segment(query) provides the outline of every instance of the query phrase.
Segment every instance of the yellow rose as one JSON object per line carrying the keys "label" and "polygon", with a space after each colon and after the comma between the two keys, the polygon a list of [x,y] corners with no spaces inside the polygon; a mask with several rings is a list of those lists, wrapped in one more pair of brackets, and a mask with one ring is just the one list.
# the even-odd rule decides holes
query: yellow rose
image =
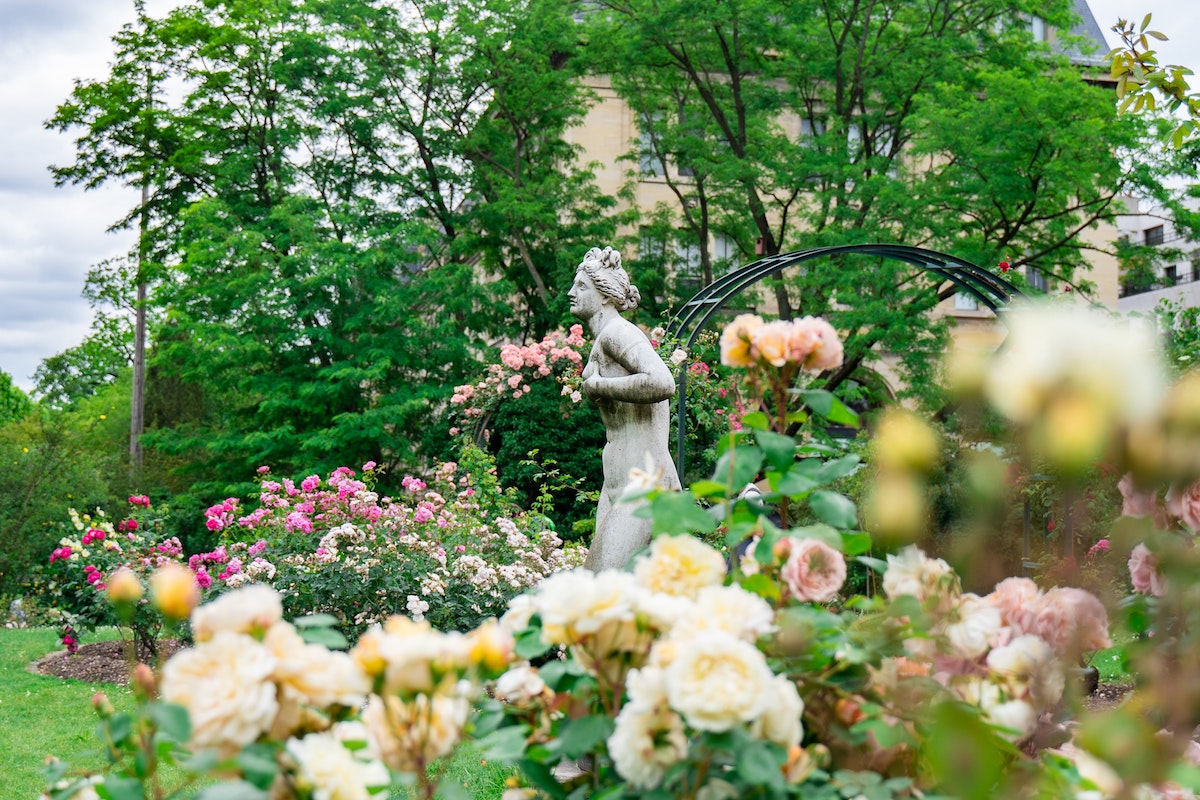
{"label": "yellow rose", "polygon": [[155,606],[169,619],[178,621],[188,618],[200,600],[200,589],[191,570],[179,564],[169,563],[155,571],[150,578],[151,593]]}
{"label": "yellow rose", "polygon": [[132,604],[141,599],[144,591],[141,582],[129,568],[121,567],[109,579],[107,583],[107,594],[109,601],[115,604]]}

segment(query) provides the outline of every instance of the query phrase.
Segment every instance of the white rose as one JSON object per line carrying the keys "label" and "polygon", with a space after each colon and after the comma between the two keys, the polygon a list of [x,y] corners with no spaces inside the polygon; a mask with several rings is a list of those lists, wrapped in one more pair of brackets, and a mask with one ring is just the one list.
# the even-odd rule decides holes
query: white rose
{"label": "white rose", "polygon": [[298,693],[303,703],[323,709],[336,705],[353,708],[362,705],[371,689],[371,680],[352,657],[346,653],[331,651],[320,645],[306,643],[289,623],[279,622],[269,630],[263,642],[277,659],[275,678]]}
{"label": "white rose", "polygon": [[654,592],[693,598],[705,587],[718,586],[723,583],[726,573],[725,559],[720,552],[695,537],[688,535],[662,535],[653,539],[648,553],[638,558],[634,568],[634,576],[639,584]]}
{"label": "white rose", "polygon": [[996,648],[988,654],[987,665],[991,673],[1006,686],[1013,695],[1020,698],[1028,696],[1033,705],[1040,710],[1046,710],[1059,703],[1065,686],[1065,674],[1050,645],[1039,637],[1027,634],[1015,638],[1005,646]]}
{"label": "white rose", "polygon": [[764,712],[771,696],[768,690],[774,676],[760,651],[751,644],[721,632],[705,632],[681,645],[675,658],[665,669],[668,698],[672,708],[682,714],[689,724],[696,729],[718,732],[728,730],[738,724],[751,722]]}
{"label": "white rose", "polygon": [[1005,729],[1011,732],[1011,738],[1016,742],[1024,739],[1035,731],[1037,724],[1037,713],[1031,705],[1023,700],[1012,700],[995,704],[985,710],[985,716],[992,724]]}
{"label": "white rose", "polygon": [[671,364],[678,366],[687,360],[688,356],[687,351],[681,348],[676,348],[672,353],[670,357]]}
{"label": "white rose", "polygon": [[651,789],[660,783],[668,767],[686,757],[688,750],[688,743],[682,720],[676,713],[664,708],[647,707],[639,704],[627,704],[617,716],[614,730],[608,741],[608,751],[618,772],[635,788]]}
{"label": "white rose", "polygon": [[585,569],[577,569],[569,572],[556,573],[545,580],[539,587],[537,606],[542,618],[542,639],[548,644],[572,645],[597,632],[609,622],[634,622],[636,616],[633,599],[638,589],[631,574],[607,570],[597,574]]}
{"label": "white rose", "polygon": [[755,642],[762,636],[774,631],[774,610],[764,599],[735,585],[706,587],[700,590],[692,607],[679,619],[672,632],[686,639],[703,631],[722,631],[750,642]]}
{"label": "white rose", "polygon": [[958,607],[952,611],[951,620],[945,627],[944,633],[955,656],[968,660],[973,660],[985,655],[999,631],[1002,623],[1000,611],[975,594],[966,594],[961,597]]}
{"label": "white rose", "polygon": [[297,765],[295,780],[298,789],[312,791],[312,796],[324,800],[370,800],[374,795],[368,789],[390,785],[390,775],[379,761],[361,761],[332,733],[312,733],[301,739],[290,739],[286,744],[286,749]]}
{"label": "white rose", "polygon": [[944,560],[928,558],[921,550],[914,546],[907,546],[898,554],[887,555],[888,566],[883,579],[883,588],[888,597],[893,599],[902,595],[913,595],[923,602],[935,597],[939,599],[938,608],[947,608],[960,593],[958,582],[952,570]]}
{"label": "white rose", "polygon": [[279,709],[275,684],[270,680],[278,662],[263,644],[244,634],[219,631],[209,640],[175,654],[164,665],[161,684],[162,700],[187,707],[192,725],[192,746],[198,748],[212,747],[228,753],[251,743],[269,729]]}
{"label": "white rose", "polygon": [[223,595],[211,602],[194,610],[190,617],[195,641],[202,642],[223,631],[245,634],[263,633],[282,618],[282,607],[279,595],[273,588],[258,584],[252,584]]}
{"label": "white rose", "polygon": [[787,748],[799,744],[803,736],[802,715],[805,707],[794,682],[785,675],[777,675],[770,684],[767,708],[751,727],[751,734],[759,738],[763,738]]}
{"label": "white rose", "polygon": [[667,705],[668,701],[664,674],[662,669],[651,667],[644,667],[629,671],[626,680],[626,688],[630,704],[635,704],[647,708]]}
{"label": "white rose", "polygon": [[545,682],[538,674],[536,669],[527,664],[523,664],[510,669],[497,679],[494,689],[494,696],[500,701],[520,706],[528,704],[541,695],[546,688]]}

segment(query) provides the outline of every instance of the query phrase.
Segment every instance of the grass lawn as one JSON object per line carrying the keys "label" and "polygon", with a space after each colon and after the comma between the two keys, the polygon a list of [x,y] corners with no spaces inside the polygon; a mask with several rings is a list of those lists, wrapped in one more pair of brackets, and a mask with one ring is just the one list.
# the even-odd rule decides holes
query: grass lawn
{"label": "grass lawn", "polygon": [[[35,798],[45,789],[40,770],[46,758],[53,755],[78,765],[95,769],[106,761],[93,744],[95,717],[90,701],[96,691],[103,690],[120,710],[132,709],[134,702],[128,689],[109,684],[89,684],[30,673],[26,667],[37,658],[60,648],[57,631],[50,628],[0,629],[0,798]],[[87,641],[117,638],[116,631],[101,631],[88,637]]]}
{"label": "grass lawn", "polygon": [[[44,655],[60,648],[57,630],[45,628],[0,629],[0,800],[38,797],[44,789],[41,768],[48,756],[56,756],[78,767],[99,768],[106,762],[94,744],[95,717],[90,699],[97,690],[104,691],[119,711],[133,711],[136,702],[127,688],[109,684],[90,684],[34,674],[26,670],[29,664]],[[504,791],[504,780],[514,771],[504,766],[485,763],[475,749],[463,747],[446,767],[445,781],[463,785],[474,800],[497,800]],[[115,629],[88,635],[86,642],[118,638]],[[405,797],[408,793],[399,789],[392,797]]]}

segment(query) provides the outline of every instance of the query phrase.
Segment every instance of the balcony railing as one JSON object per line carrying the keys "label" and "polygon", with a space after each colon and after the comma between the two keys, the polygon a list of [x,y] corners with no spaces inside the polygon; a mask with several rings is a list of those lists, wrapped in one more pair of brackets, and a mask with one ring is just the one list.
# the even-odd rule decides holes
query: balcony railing
{"label": "balcony railing", "polygon": [[1186,273],[1173,278],[1166,276],[1147,287],[1132,288],[1121,285],[1118,297],[1127,297],[1198,281],[1200,281],[1200,269],[1195,269],[1190,273]]}

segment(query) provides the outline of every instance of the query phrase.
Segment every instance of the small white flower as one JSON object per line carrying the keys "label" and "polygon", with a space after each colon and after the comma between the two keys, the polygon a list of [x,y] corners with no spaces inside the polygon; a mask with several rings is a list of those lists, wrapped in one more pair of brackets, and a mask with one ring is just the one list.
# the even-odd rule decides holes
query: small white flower
{"label": "small white flower", "polygon": [[686,361],[688,357],[687,351],[681,348],[676,348],[671,354],[670,359],[671,363],[677,366]]}
{"label": "small white flower", "polygon": [[420,621],[424,620],[424,616],[430,607],[429,603],[423,600],[419,596],[409,594],[407,598],[406,608],[411,618],[415,621]]}

